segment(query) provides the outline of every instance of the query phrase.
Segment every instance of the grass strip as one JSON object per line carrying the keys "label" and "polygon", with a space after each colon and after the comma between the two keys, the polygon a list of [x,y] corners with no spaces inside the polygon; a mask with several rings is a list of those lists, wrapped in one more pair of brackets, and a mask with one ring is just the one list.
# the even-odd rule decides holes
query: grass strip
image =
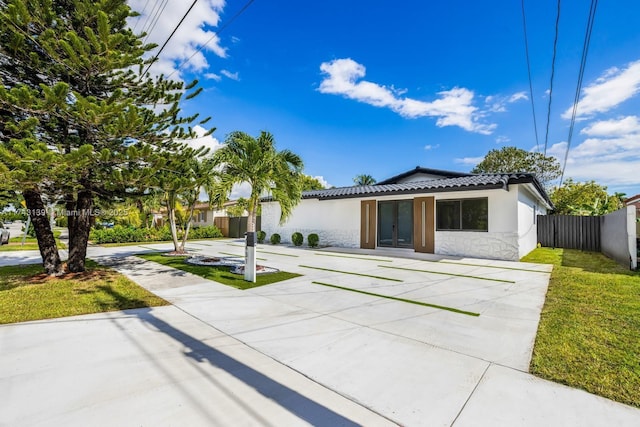
{"label": "grass strip", "polygon": [[638,361],[640,348],[640,273],[631,271],[600,253],[566,249],[537,248],[522,259],[526,262],[545,263],[554,265],[539,323],[529,372],[540,377],[584,390],[623,403],[640,407],[640,365]]}
{"label": "grass strip", "polygon": [[353,256],[348,256],[333,254],[318,253],[314,253],[315,255],[322,256],[337,257],[351,259],[356,259],[373,261],[384,262],[393,262],[392,260],[388,260],[382,259],[363,257]]}
{"label": "grass strip", "polygon": [[89,259],[86,262],[86,271],[81,273],[69,273],[60,277],[51,277],[45,274],[41,264],[34,264],[0,267],[0,324],[38,320],[154,306],[169,305],[166,301],[156,296],[110,268],[100,265]]}
{"label": "grass strip", "polygon": [[418,272],[436,274],[458,277],[477,279],[480,280],[493,281],[505,283],[512,283],[512,284],[516,283],[515,281],[500,279],[489,278],[477,276],[468,275],[452,273],[448,273],[428,270],[416,269],[409,268],[388,266],[382,265],[378,265],[378,267],[393,269],[401,270]]}
{"label": "grass strip", "polygon": [[166,241],[153,241],[133,242],[129,242],[109,243],[105,243],[97,244],[97,246],[102,247],[117,247],[124,246],[122,247],[129,246],[139,246],[142,244],[155,244],[174,243],[170,240]]}
{"label": "grass strip", "polygon": [[286,254],[274,252],[267,251],[261,250],[257,250],[258,252],[263,253],[271,254],[276,255],[292,257],[299,257],[298,255]]}
{"label": "grass strip", "polygon": [[197,275],[206,279],[215,281],[219,283],[243,290],[253,288],[278,282],[301,276],[300,274],[291,273],[282,271],[274,273],[264,274],[257,274],[255,283],[249,282],[244,280],[243,276],[230,273],[231,267],[227,266],[199,266],[186,264],[183,257],[167,257],[155,253],[153,254],[139,254],[138,257],[193,274]]}
{"label": "grass strip", "polygon": [[303,265],[298,266],[301,267],[313,269],[326,271],[346,274],[374,278],[384,280],[399,282],[404,282],[400,279],[390,278],[382,276],[371,275],[359,273],[344,271],[318,267]]}
{"label": "grass strip", "polygon": [[544,271],[539,270],[527,269],[512,267],[493,266],[489,265],[481,265],[469,263],[465,263],[440,260],[442,261],[426,261],[429,262],[440,263],[456,265],[460,265],[478,267],[491,268],[509,270],[542,273],[549,273]]}
{"label": "grass strip", "polygon": [[[219,252],[220,254],[227,255],[239,258],[244,258],[244,255],[242,254],[236,254],[225,252]],[[267,259],[266,258],[262,258],[256,257],[256,260],[267,261]]]}
{"label": "grass strip", "polygon": [[138,245],[141,248],[149,250],[156,252],[164,252],[164,250],[161,250],[159,249],[146,246]]}
{"label": "grass strip", "polygon": [[[299,257],[298,255],[286,254],[279,253],[275,252],[266,251],[258,249],[257,248],[257,252],[266,253],[276,255],[292,257]],[[229,244],[226,245],[237,247],[245,248],[245,245],[241,245],[229,243]]]}
{"label": "grass strip", "polygon": [[[30,237],[25,238],[24,246],[22,243],[23,238],[24,237],[20,236],[9,238],[9,243],[5,245],[0,245],[0,252],[26,251],[29,250],[39,250],[39,246],[36,238]],[[58,249],[67,249],[66,245],[59,240],[60,231],[54,231],[54,236],[56,243]]]}
{"label": "grass strip", "polygon": [[424,306],[448,311],[456,313],[477,317],[481,315],[478,313],[466,311],[450,307],[427,303],[408,299],[395,297],[381,294],[374,293],[352,288],[344,287],[336,285],[321,282],[313,281],[312,283],[320,285],[334,288],[368,295],[392,300]]}

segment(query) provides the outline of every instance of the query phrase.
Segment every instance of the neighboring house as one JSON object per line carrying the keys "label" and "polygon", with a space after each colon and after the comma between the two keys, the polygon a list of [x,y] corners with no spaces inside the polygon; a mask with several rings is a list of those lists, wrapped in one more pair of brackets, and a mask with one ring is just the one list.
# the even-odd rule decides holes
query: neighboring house
{"label": "neighboring house", "polygon": [[237,201],[229,201],[224,203],[222,209],[217,209],[211,206],[206,202],[196,204],[192,224],[193,227],[201,227],[215,225],[222,233],[226,237],[242,237],[246,231],[247,225],[247,211],[245,210],[241,218],[235,218],[230,215],[227,209],[232,206],[236,205]]}
{"label": "neighboring house", "polygon": [[418,167],[373,185],[345,187],[304,192],[300,203],[283,226],[279,225],[280,205],[269,198],[262,199],[262,230],[268,234],[279,233],[285,242],[290,241],[292,233],[298,231],[306,237],[310,233],[318,233],[322,245],[373,249],[380,248],[401,248],[428,253],[510,260],[518,260],[537,246],[537,215],[544,214],[553,206],[543,187],[533,175],[528,173],[506,174],[469,174]]}
{"label": "neighboring house", "polygon": [[626,206],[634,206],[636,210],[636,234],[640,239],[640,222],[638,222],[638,219],[640,219],[640,194],[631,197],[625,200],[624,202]]}
{"label": "neighboring house", "polygon": [[227,217],[226,207],[230,205],[235,204],[235,202],[227,202],[223,205],[222,209],[216,209],[215,207],[211,207],[208,202],[196,203],[195,208],[194,215],[191,222],[192,226],[199,227],[209,226],[214,225],[214,219],[217,217]]}

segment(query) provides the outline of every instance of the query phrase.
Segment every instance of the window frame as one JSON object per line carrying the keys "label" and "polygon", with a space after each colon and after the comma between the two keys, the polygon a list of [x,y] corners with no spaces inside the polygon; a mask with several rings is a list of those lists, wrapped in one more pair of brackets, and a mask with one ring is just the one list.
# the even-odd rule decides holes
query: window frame
{"label": "window frame", "polygon": [[[436,213],[435,224],[436,231],[467,232],[488,232],[489,226],[489,208],[488,197],[477,197],[473,198],[442,199],[436,200],[435,213]],[[487,215],[486,224],[486,228],[482,229],[473,229],[463,228],[463,218],[464,214],[463,207],[463,202],[472,200],[480,200],[486,202]],[[459,217],[457,220],[459,228],[440,228],[439,223],[439,204],[442,202],[453,202],[458,203],[458,211]]]}

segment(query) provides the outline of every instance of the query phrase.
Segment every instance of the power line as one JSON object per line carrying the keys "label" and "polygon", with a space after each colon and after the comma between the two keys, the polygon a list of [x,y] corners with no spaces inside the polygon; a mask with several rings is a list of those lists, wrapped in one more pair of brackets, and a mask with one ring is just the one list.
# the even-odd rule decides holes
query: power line
{"label": "power line", "polygon": [[528,44],[527,30],[525,8],[525,4],[524,0],[522,0],[521,3],[523,26],[525,48],[528,76],[531,103],[534,129],[536,145],[536,151],[540,150],[539,149],[539,141],[537,123],[535,109],[534,95],[533,93],[531,73],[530,60]]}
{"label": "power line", "polygon": [[146,30],[144,27],[142,32],[146,33],[144,40],[143,38],[143,43],[147,43],[146,42],[158,21],[168,2],[168,0],[164,0],[161,2],[157,2],[154,8],[150,14],[151,19],[146,26]]}
{"label": "power line", "polygon": [[[142,11],[139,16],[134,27],[133,26],[133,31],[134,33],[136,29],[142,18],[150,0],[146,0],[145,4]],[[146,24],[146,21],[145,22]]]}
{"label": "power line", "polygon": [[223,25],[202,45],[188,58],[184,61],[171,73],[167,76],[167,80],[168,79],[185,65],[197,54],[207,45],[223,31],[249,7],[255,0],[249,0],[242,8]]}
{"label": "power line", "polygon": [[582,56],[581,60],[572,113],[567,144],[561,176],[560,175],[559,187],[562,185],[572,139],[577,112],[578,103],[581,91],[588,52],[595,16],[598,0],[592,0],[589,13],[583,46]]}
{"label": "power line", "polygon": [[197,2],[199,0],[194,0],[189,8],[175,27],[169,36],[158,51],[151,60],[146,68],[142,74],[143,76],[147,72],[153,63],[159,56],[178,29],[186,18]]}
{"label": "power line", "polygon": [[149,27],[150,23],[153,19],[154,16],[161,4],[161,2],[157,1],[153,3],[153,5],[142,26],[141,31],[142,33],[146,33],[146,31]]}
{"label": "power line", "polygon": [[557,14],[555,24],[555,35],[554,39],[552,60],[551,67],[551,72],[547,116],[545,137],[544,156],[546,156],[548,141],[550,122],[551,108],[552,102],[553,86],[555,71],[555,64],[557,53],[557,44],[558,40],[559,26],[561,6],[561,0],[557,0]]}

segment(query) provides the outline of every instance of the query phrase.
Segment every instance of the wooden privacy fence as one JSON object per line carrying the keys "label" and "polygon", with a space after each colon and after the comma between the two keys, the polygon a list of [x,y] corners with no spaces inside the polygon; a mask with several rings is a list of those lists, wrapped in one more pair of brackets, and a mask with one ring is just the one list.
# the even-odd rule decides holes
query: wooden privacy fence
{"label": "wooden privacy fence", "polygon": [[587,251],[601,251],[601,217],[595,216],[550,215],[539,215],[537,218],[538,222],[537,227],[537,237],[538,241],[542,246],[558,248],[577,249]]}
{"label": "wooden privacy fence", "polygon": [[[214,220],[214,224],[222,233],[224,237],[228,237],[235,238],[243,237],[247,230],[248,217],[216,217]],[[261,218],[259,215],[256,219],[256,229],[260,231],[261,222]]]}

